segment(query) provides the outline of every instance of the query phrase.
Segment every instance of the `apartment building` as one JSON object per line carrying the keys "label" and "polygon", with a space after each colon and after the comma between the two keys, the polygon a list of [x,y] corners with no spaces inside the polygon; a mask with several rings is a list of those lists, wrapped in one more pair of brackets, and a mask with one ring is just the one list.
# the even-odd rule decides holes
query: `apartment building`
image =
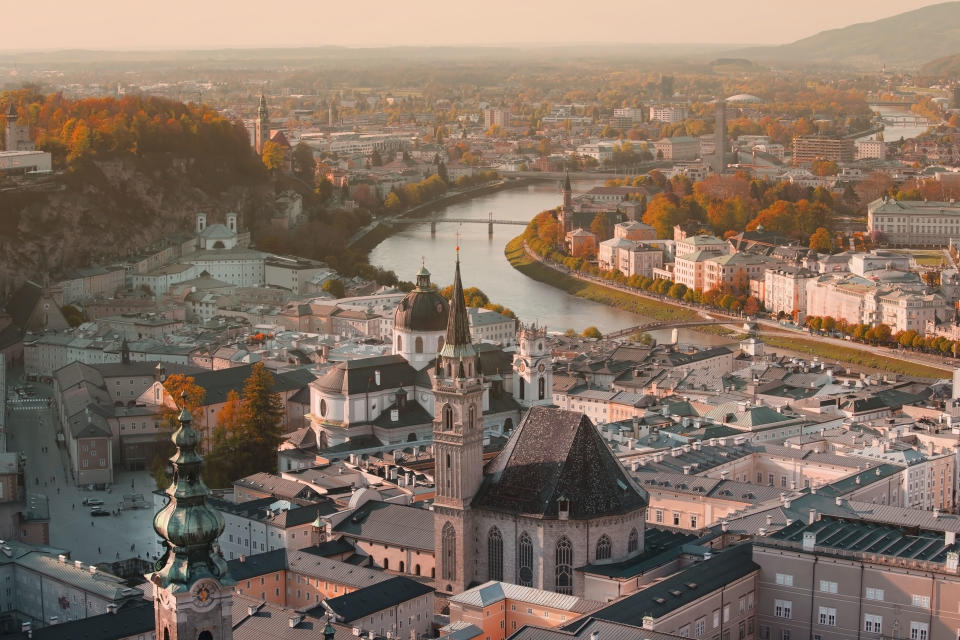
{"label": "apartment building", "polygon": [[809,164],[818,159],[839,162],[852,162],[855,156],[854,149],[854,141],[850,139],[823,138],[814,136],[815,137],[796,137],[793,141],[793,165]]}
{"label": "apartment building", "polygon": [[662,104],[660,105],[652,105],[649,109],[649,119],[667,123],[673,123],[685,120],[689,114],[689,109],[687,105],[677,104],[672,105],[668,104]]}
{"label": "apartment building", "polygon": [[775,315],[781,312],[786,314],[797,322],[802,322],[806,312],[806,282],[818,275],[813,272],[801,267],[782,265],[775,268],[768,268],[764,273],[764,306],[767,311]]}
{"label": "apartment building", "polygon": [[687,161],[697,159],[700,155],[700,141],[697,137],[683,136],[678,137],[660,139],[654,143],[655,155],[656,159],[660,160],[675,161]]}

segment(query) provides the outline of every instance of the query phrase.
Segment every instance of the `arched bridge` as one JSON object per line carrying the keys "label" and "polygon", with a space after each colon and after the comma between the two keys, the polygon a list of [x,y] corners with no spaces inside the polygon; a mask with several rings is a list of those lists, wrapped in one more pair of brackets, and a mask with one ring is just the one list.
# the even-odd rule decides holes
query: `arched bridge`
{"label": "arched bridge", "polygon": [[506,225],[527,226],[528,221],[504,219],[496,219],[491,212],[486,219],[480,218],[429,218],[425,217],[419,218],[397,218],[391,221],[392,224],[422,224],[428,222],[430,223],[431,233],[435,233],[437,223],[443,223],[472,224],[484,224],[488,226],[488,234],[493,235],[493,225],[497,224],[502,225]]}
{"label": "arched bridge", "polygon": [[656,330],[712,325],[719,325],[730,324],[732,321],[728,319],[711,319],[713,318],[694,321],[662,322],[655,322],[633,326],[613,332],[608,333],[603,337],[610,338],[616,338],[629,336],[637,332],[644,332]]}

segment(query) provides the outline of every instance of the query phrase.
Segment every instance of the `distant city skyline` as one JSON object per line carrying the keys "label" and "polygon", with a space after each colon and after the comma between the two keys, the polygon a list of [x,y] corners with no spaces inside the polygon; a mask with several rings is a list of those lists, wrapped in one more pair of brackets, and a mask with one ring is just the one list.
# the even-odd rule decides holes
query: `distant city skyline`
{"label": "distant city skyline", "polygon": [[5,23],[22,27],[7,30],[0,50],[103,49],[194,49],[336,45],[356,47],[397,46],[554,44],[669,44],[784,44],[830,29],[876,20],[934,4],[942,0],[809,0],[799,11],[796,3],[778,0],[757,3],[751,0],[733,0],[720,4],[707,0],[690,0],[682,5],[631,0],[615,0],[589,5],[568,0],[530,1],[488,0],[478,14],[463,13],[459,7],[437,0],[418,0],[415,4],[372,0],[359,4],[322,3],[294,0],[264,7],[262,2],[235,0],[230,3],[201,3],[175,0],[159,5],[122,2],[118,0],[94,0],[84,3],[64,3],[38,17],[37,6],[18,2],[4,8]]}

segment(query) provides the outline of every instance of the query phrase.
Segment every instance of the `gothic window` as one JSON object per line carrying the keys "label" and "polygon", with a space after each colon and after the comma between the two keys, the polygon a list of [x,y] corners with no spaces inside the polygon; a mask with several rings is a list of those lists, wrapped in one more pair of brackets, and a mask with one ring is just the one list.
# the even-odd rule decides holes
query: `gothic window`
{"label": "gothic window", "polygon": [[566,536],[562,536],[556,543],[555,554],[555,591],[561,594],[572,595],[572,581],[573,547],[571,542]]}
{"label": "gothic window", "polygon": [[539,400],[545,400],[545,378],[541,377],[538,382],[538,390]]}
{"label": "gothic window", "polygon": [[473,429],[475,426],[476,418],[476,414],[475,405],[471,404],[468,410],[468,422],[466,426],[467,429]]}
{"label": "gothic window", "polygon": [[213,640],[212,632],[208,631],[204,631],[199,634],[198,639],[199,640]]}
{"label": "gothic window", "polygon": [[503,581],[503,539],[501,533],[495,525],[490,530],[488,534],[488,580]]}
{"label": "gothic window", "polygon": [[438,354],[443,348],[444,344],[444,338],[445,337],[441,336],[438,339],[438,343],[437,350]]}
{"label": "gothic window", "polygon": [[444,431],[449,430],[453,428],[453,409],[449,404],[445,404],[441,410],[442,420],[442,427]]}
{"label": "gothic window", "polygon": [[630,532],[628,540],[628,553],[636,552],[639,547],[639,538],[637,529],[633,528]]}
{"label": "gothic window", "polygon": [[611,541],[609,537],[604,534],[599,539],[596,546],[596,560],[603,560],[610,559],[611,555]]}
{"label": "gothic window", "polygon": [[525,387],[526,381],[521,377],[519,380],[519,399],[524,401],[525,397]]}
{"label": "gothic window", "polygon": [[319,409],[321,417],[325,417],[327,411],[327,407],[325,399],[321,399]]}
{"label": "gothic window", "polygon": [[417,337],[415,341],[415,353],[423,353],[423,341],[422,337]]}
{"label": "gothic window", "polygon": [[455,580],[457,575],[456,568],[456,533],[452,524],[448,520],[442,528],[442,558],[443,562],[442,573],[443,580]]}
{"label": "gothic window", "polygon": [[396,348],[398,353],[403,351],[402,350],[402,336],[398,335],[397,338],[397,343]]}
{"label": "gothic window", "polygon": [[517,577],[518,584],[525,586],[533,586],[533,546],[531,537],[524,531],[519,538],[518,548]]}

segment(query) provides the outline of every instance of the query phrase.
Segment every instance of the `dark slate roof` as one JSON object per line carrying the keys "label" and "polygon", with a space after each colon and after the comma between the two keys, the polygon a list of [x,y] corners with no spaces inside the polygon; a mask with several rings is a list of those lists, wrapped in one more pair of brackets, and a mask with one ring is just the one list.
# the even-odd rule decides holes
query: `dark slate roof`
{"label": "dark slate roof", "polygon": [[287,565],[286,549],[282,548],[228,561],[229,575],[235,580],[239,581],[280,571],[285,570]]}
{"label": "dark slate roof", "polygon": [[134,600],[122,605],[116,613],[106,613],[73,621],[60,623],[33,630],[31,637],[35,640],[110,640],[148,635],[155,629],[155,615],[153,603],[147,600]]}
{"label": "dark slate roof", "polygon": [[[433,415],[426,411],[417,401],[411,400],[407,400],[403,408],[398,410],[396,402],[392,404],[383,411],[372,423],[376,426],[387,429],[398,428],[402,428],[421,425],[432,424],[433,419]],[[392,410],[397,409],[397,420],[392,420]]]}
{"label": "dark slate roof", "polygon": [[446,329],[446,336],[444,346],[441,352],[441,356],[453,358],[471,356],[477,353],[472,347],[469,319],[469,315],[466,310],[465,297],[462,284],[459,258],[458,254],[455,270],[455,274],[451,306]]}
{"label": "dark slate roof", "polygon": [[365,503],[352,514],[334,527],[334,534],[408,548],[433,551],[434,547],[434,513],[427,509],[372,500]]}
{"label": "dark slate roof", "polygon": [[636,626],[617,623],[591,617],[578,619],[562,629],[525,625],[509,636],[507,640],[586,640],[593,637],[594,632],[598,638],[606,640],[677,640],[678,636],[643,629]]}
{"label": "dark slate roof", "polygon": [[331,540],[309,547],[304,548],[300,550],[302,552],[323,557],[327,557],[344,553],[355,551],[355,547],[341,537],[337,539]]}
{"label": "dark slate roof", "polygon": [[667,579],[655,584],[594,613],[593,617],[620,623],[642,626],[644,617],[649,615],[658,618],[673,611],[747,575],[760,568],[752,559],[752,545],[747,543],[730,548],[707,560],[690,566]]}
{"label": "dark slate roof", "polygon": [[20,327],[14,324],[11,324],[0,331],[0,349],[3,349],[16,343],[22,339],[23,333]]}
{"label": "dark slate roof", "polygon": [[339,597],[325,600],[323,605],[343,621],[348,623],[353,621],[432,592],[433,588],[402,576],[398,576],[377,584],[363,588]]}
{"label": "dark slate roof", "polygon": [[25,281],[13,294],[8,301],[6,307],[6,311],[10,315],[14,325],[21,328],[25,328],[33,311],[41,298],[42,292],[42,288],[38,285],[30,281]]}
{"label": "dark slate roof", "polygon": [[539,517],[556,518],[558,514],[557,502],[562,496],[569,500],[569,518],[586,519],[629,512],[647,506],[647,493],[636,484],[612,453],[587,416],[581,413],[535,406],[523,418],[500,454],[486,465],[484,482],[473,503],[478,507]]}
{"label": "dark slate roof", "polygon": [[[365,358],[338,363],[320,378],[316,384],[322,390],[345,395],[414,385],[418,373],[401,355],[388,355],[371,358]],[[380,371],[380,385],[376,384],[375,371]]]}
{"label": "dark slate roof", "polygon": [[[199,373],[193,376],[196,384],[205,390],[204,405],[210,405],[225,402],[230,390],[241,392],[251,372],[253,364],[223,369]],[[289,391],[303,388],[315,379],[315,375],[304,369],[297,369],[281,373],[270,372],[274,382],[272,391],[276,393]]]}
{"label": "dark slate roof", "polygon": [[678,531],[671,531],[649,527],[644,534],[643,552],[635,557],[616,563],[589,565],[582,568],[584,572],[615,578],[626,579],[642,575],[653,569],[660,567],[680,556],[684,545],[693,542],[698,538],[695,534]]}
{"label": "dark slate roof", "polygon": [[447,326],[449,311],[449,303],[439,292],[431,288],[422,288],[418,287],[405,296],[398,305],[394,317],[394,328],[404,329],[412,331],[441,331]]}

